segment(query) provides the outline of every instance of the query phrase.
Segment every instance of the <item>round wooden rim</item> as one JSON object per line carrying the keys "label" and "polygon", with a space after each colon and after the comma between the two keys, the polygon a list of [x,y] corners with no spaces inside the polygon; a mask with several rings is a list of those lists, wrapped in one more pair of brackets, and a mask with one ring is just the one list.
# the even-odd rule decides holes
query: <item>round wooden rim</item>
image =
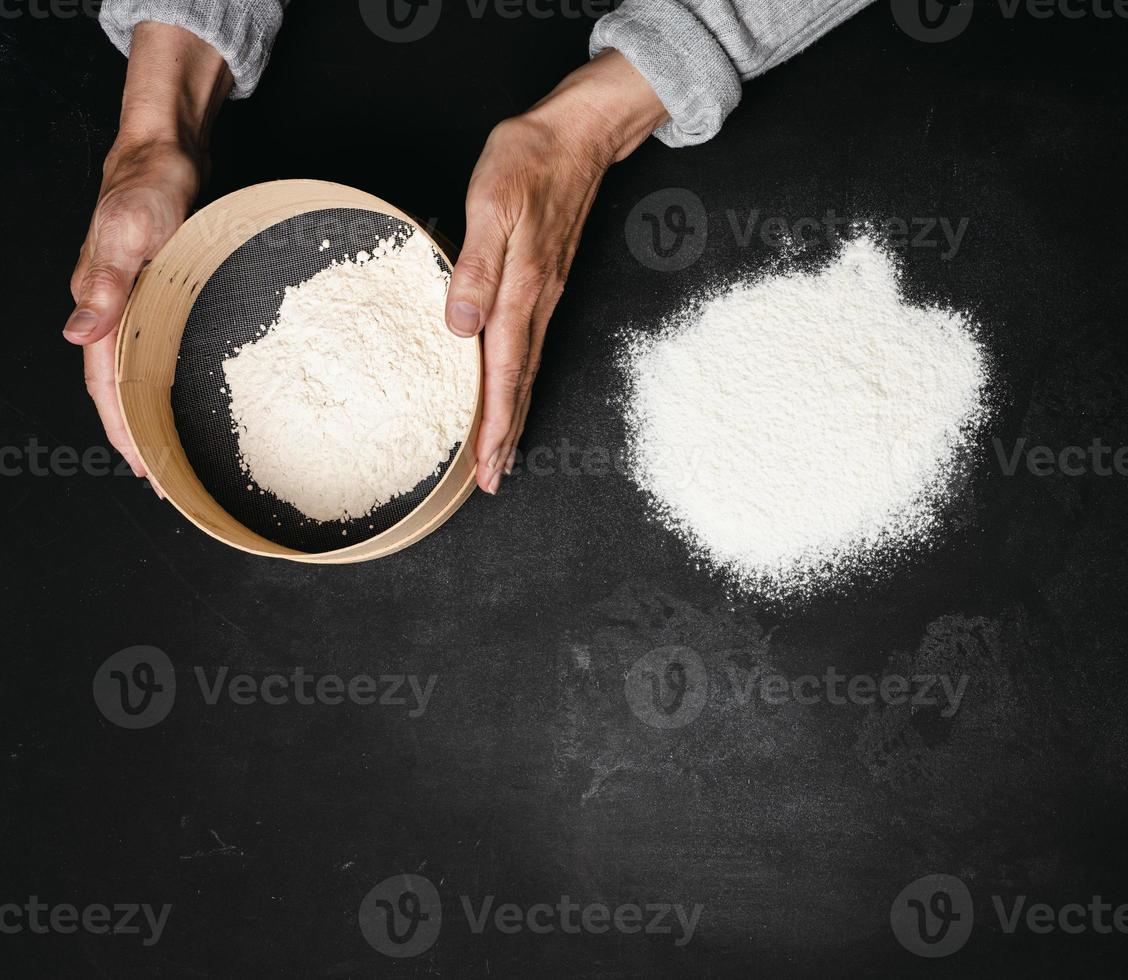
{"label": "round wooden rim", "polygon": [[385,531],[362,542],[329,552],[307,553],[285,548],[254,532],[232,517],[205,489],[188,462],[173,421],[171,391],[184,326],[198,294],[223,261],[242,244],[273,225],[306,212],[334,208],[355,208],[389,215],[411,225],[453,266],[447,253],[412,217],[377,197],[351,187],[317,180],[284,180],[251,186],[223,197],[190,217],[141,273],[123,315],[116,350],[116,387],[125,425],[152,480],[183,515],[203,531],[226,544],[252,554],[316,564],[337,564],[385,557],[414,543],[444,523],[473,492],[477,459],[473,449],[482,413],[482,354],[480,338],[476,343],[478,368],[475,412],[454,459],[435,488],[410,514]]}

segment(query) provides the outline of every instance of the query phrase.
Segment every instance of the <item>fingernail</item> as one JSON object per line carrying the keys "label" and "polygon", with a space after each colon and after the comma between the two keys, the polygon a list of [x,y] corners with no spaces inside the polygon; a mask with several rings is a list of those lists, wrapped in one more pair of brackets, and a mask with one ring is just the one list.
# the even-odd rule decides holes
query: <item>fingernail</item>
{"label": "fingernail", "polygon": [[488,469],[492,471],[497,469],[498,465],[498,462],[501,450],[500,447],[491,455],[487,463]]}
{"label": "fingernail", "polygon": [[89,335],[96,326],[98,318],[93,311],[86,309],[77,309],[72,314],[64,328],[64,334],[74,337],[84,337]]}
{"label": "fingernail", "polygon": [[500,485],[502,474],[498,471],[491,479],[487,487],[487,492],[492,495],[496,495]]}
{"label": "fingernail", "polygon": [[478,329],[480,318],[480,313],[477,307],[465,301],[456,301],[451,306],[449,316],[449,325],[454,333],[467,337],[473,335]]}
{"label": "fingernail", "polygon": [[515,463],[516,450],[515,448],[510,452],[505,465],[505,473],[507,476],[512,474]]}

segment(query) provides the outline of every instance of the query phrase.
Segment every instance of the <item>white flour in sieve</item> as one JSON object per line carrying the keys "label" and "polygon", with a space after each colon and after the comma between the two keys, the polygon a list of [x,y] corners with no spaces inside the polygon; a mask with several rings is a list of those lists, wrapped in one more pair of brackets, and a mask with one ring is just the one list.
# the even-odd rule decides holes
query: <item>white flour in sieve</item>
{"label": "white flour in sieve", "polygon": [[438,469],[469,428],[474,407],[477,377],[476,341],[457,338],[444,326],[443,312],[449,277],[439,266],[430,243],[420,234],[410,234],[405,240],[389,238],[351,260],[334,263],[298,286],[287,288],[274,323],[224,362],[231,416],[244,471],[257,484],[319,522],[360,517],[411,489]]}
{"label": "white flour in sieve", "polygon": [[904,545],[927,541],[938,519],[955,470],[985,416],[986,363],[971,323],[962,315],[936,307],[913,307],[900,296],[893,261],[869,237],[858,237],[823,271],[768,276],[738,284],[682,313],[654,336],[632,340],[628,346],[630,462],[633,479],[649,494],[661,521],[686,539],[694,553],[744,586],[775,594],[805,594]]}

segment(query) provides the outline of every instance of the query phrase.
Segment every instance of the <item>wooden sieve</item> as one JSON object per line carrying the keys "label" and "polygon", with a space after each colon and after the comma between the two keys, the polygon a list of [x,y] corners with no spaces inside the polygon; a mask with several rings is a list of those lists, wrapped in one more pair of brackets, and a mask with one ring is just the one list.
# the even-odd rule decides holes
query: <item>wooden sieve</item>
{"label": "wooden sieve", "polygon": [[314,180],[288,180],[254,185],[226,196],[191,216],[141,273],[121,322],[116,357],[117,391],[126,427],[151,477],[170,502],[195,525],[222,542],[253,554],[321,564],[349,563],[382,557],[411,545],[445,522],[469,496],[475,485],[476,460],[473,449],[482,411],[482,360],[480,340],[476,342],[478,375],[471,426],[433,476],[367,515],[344,523],[311,521],[288,504],[256,487],[249,491],[246,473],[242,473],[223,386],[222,361],[237,347],[254,339],[263,325],[272,323],[286,286],[299,284],[344,255],[353,255],[394,234],[421,234],[433,245],[440,266],[449,272],[451,263],[445,251],[408,215],[372,195],[346,186]]}

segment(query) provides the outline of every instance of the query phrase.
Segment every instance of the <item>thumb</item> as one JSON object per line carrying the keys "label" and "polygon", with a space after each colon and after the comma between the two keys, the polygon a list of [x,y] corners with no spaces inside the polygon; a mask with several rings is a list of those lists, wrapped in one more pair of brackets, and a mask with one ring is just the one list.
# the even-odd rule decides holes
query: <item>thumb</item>
{"label": "thumb", "polygon": [[118,326],[131,290],[145,260],[148,237],[143,220],[135,220],[130,216],[116,216],[111,219],[96,218],[72,279],[72,290],[76,305],[64,328],[64,337],[75,344],[86,345],[100,341]]}
{"label": "thumb", "polygon": [[449,329],[458,336],[469,337],[480,332],[494,304],[501,278],[508,236],[493,207],[481,205],[471,196],[467,202],[467,231],[464,245],[453,270],[447,297],[445,317]]}

